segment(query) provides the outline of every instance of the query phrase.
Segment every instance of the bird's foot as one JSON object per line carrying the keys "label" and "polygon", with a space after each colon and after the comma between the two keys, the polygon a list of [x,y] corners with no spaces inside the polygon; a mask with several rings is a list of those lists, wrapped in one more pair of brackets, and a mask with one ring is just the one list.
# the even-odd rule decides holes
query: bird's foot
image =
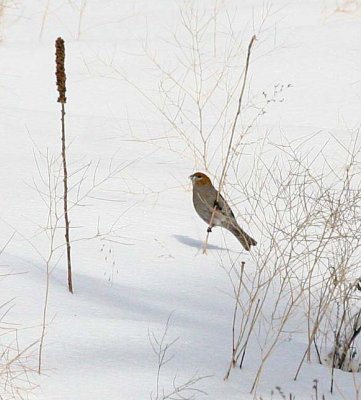
{"label": "bird's foot", "polygon": [[215,200],[214,203],[213,207],[217,210],[220,210],[221,212],[222,209],[219,204],[218,201]]}
{"label": "bird's foot", "polygon": [[212,232],[212,228],[210,227],[207,228],[207,233],[208,233]]}

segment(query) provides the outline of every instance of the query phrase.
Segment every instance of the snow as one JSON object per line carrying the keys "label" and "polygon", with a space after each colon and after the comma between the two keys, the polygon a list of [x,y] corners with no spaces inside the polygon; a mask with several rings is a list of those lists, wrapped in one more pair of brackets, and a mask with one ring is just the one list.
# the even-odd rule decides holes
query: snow
{"label": "snow", "polygon": [[[0,21],[2,37],[0,45],[0,166],[2,171],[0,205],[0,248],[15,234],[0,256],[1,295],[0,304],[10,301],[11,309],[0,322],[0,327],[16,327],[20,349],[40,339],[46,284],[46,262],[50,249],[50,230],[45,230],[50,212],[37,191],[46,191],[47,162],[42,155],[58,158],[60,150],[60,112],[55,85],[54,42],[59,35],[65,39],[67,84],[66,125],[69,167],[71,174],[90,164],[81,192],[81,197],[97,181],[106,178],[103,184],[96,187],[71,210],[74,295],[68,293],[66,283],[66,261],[61,220],[55,235],[56,252],[50,263],[50,282],[41,376],[29,371],[37,368],[38,342],[32,347],[25,367],[29,369],[28,379],[36,385],[26,395],[31,399],[138,399],[155,398],[158,363],[151,345],[152,338],[161,338],[169,324],[165,344],[177,340],[166,355],[174,357],[162,368],[159,389],[167,393],[172,392],[173,380],[181,384],[195,377],[205,377],[193,386],[205,392],[209,399],[269,398],[277,386],[301,399],[315,398],[314,380],[318,381],[318,395],[329,397],[331,369],[314,361],[304,364],[297,381],[293,379],[307,345],[302,308],[293,316],[291,325],[298,329],[282,336],[264,369],[256,392],[249,394],[261,359],[260,344],[272,335],[269,327],[251,338],[243,370],[233,368],[229,380],[224,380],[232,355],[233,290],[227,274],[233,262],[245,261],[250,272],[254,266],[253,257],[241,250],[238,242],[226,232],[214,228],[206,256],[201,251],[207,228],[193,210],[189,175],[202,165],[155,108],[125,77],[142,89],[157,105],[161,101],[158,84],[159,72],[143,53],[145,43],[170,69],[179,64],[179,51],[172,41],[174,31],[186,38],[181,26],[179,8],[186,9],[192,3],[161,0],[150,1],[80,0],[74,1],[16,0],[8,2]],[[274,142],[290,142],[301,137],[316,137],[312,145],[320,145],[333,134],[346,144],[350,139],[350,132],[360,124],[360,15],[356,12],[336,13],[337,2],[332,0],[291,1],[275,0],[266,5],[262,0],[216,2],[205,0],[194,3],[208,15],[216,4],[223,10],[222,23],[229,17],[241,33],[243,60],[249,38],[255,33],[258,39],[250,70],[249,99],[260,99],[264,90],[272,97],[275,85],[292,85],[280,93],[244,140],[249,143],[267,135]],[[355,386],[361,383],[358,375],[335,370],[336,391],[331,398],[356,398]],[[222,154],[217,153],[209,168],[220,179]],[[260,229],[252,225],[252,218],[245,217],[248,231],[260,242]],[[239,215],[248,208],[247,201],[239,195],[236,200]],[[328,146],[329,157],[342,165],[337,148]],[[2,347],[14,340],[13,332],[0,336]],[[243,65],[236,64],[230,82],[238,77]],[[81,179],[82,172],[72,175],[73,185]],[[206,398],[201,392],[192,392],[196,399]],[[59,168],[58,159],[52,166],[54,174]],[[264,313],[272,312],[272,304],[265,306]],[[12,396],[0,393],[6,399]]]}

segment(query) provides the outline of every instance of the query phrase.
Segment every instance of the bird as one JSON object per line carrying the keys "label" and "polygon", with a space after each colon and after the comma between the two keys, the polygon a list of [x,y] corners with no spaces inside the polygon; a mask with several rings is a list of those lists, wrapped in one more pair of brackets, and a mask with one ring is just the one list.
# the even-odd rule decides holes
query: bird
{"label": "bird", "polygon": [[[233,212],[228,204],[220,193],[217,200],[218,192],[213,185],[209,177],[200,171],[188,176],[193,185],[193,204],[195,209],[198,214],[209,226],[207,231],[211,233],[213,226],[219,226],[224,228],[231,232],[238,240],[242,245],[245,250],[250,251],[251,246],[256,246],[257,242],[242,229],[237,222]],[[211,222],[212,214],[215,208],[213,220]]]}

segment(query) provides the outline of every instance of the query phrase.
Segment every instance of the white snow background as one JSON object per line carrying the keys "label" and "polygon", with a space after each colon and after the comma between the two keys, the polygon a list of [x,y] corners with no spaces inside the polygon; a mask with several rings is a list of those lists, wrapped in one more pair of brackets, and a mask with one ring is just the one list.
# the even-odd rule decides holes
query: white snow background
{"label": "white snow background", "polygon": [[[297,400],[316,399],[314,380],[318,381],[318,399],[323,393],[326,399],[358,399],[359,375],[334,370],[336,387],[333,396],[330,392],[331,369],[314,361],[304,363],[297,380],[293,379],[307,345],[306,329],[302,307],[282,336],[265,366],[255,392],[250,392],[260,361],[260,349],[269,332],[258,327],[250,342],[244,367],[233,369],[228,380],[224,380],[232,353],[233,290],[226,272],[231,267],[229,260],[245,261],[247,271],[255,268],[252,258],[229,233],[218,228],[212,231],[206,256],[201,251],[207,228],[193,209],[189,174],[205,168],[152,103],[161,104],[165,88],[160,86],[161,74],[145,51],[155,58],[168,70],[177,72],[186,56],[179,49],[175,36],[192,46],[181,22],[187,10],[198,10],[198,18],[204,22],[217,10],[219,20],[212,22],[218,38],[217,57],[221,66],[226,47],[236,43],[240,48],[229,81],[230,86],[241,77],[248,43],[253,33],[258,37],[252,55],[247,91],[247,104],[265,92],[272,98],[275,91],[281,90],[242,140],[246,143],[257,143],[265,138],[278,143],[304,137],[315,137],[308,145],[310,152],[334,136],[346,144],[361,121],[361,6],[358,1],[282,0],[203,1],[139,0],[4,0],[0,23],[0,145],[1,187],[0,204],[1,292],[1,345],[23,349],[40,338],[47,278],[46,263],[50,249],[49,212],[45,193],[47,172],[47,164],[43,156],[58,157],[60,153],[60,112],[55,83],[55,39],[60,36],[65,40],[67,84],[66,125],[69,170],[73,186],[85,173],[81,193],[92,187],[94,174],[96,181],[106,179],[70,211],[73,265],[74,295],[67,291],[65,249],[63,245],[63,223],[58,227],[55,240],[56,251],[50,263],[49,293],[41,375],[36,374],[39,343],[34,343],[22,361],[28,374],[1,380],[0,398],[83,400],[99,399],[116,400],[162,398],[191,379],[204,378],[190,386],[183,398],[234,399],[281,399],[280,387],[287,399],[291,392]],[[246,199],[232,197],[232,188],[224,188],[242,226],[262,244],[262,234],[252,216],[241,217],[249,208]],[[161,339],[164,332],[170,360],[161,370],[157,388],[158,359],[150,344]],[[215,158],[209,164],[211,179],[219,180],[227,142],[221,147],[214,141]],[[346,162],[338,146],[330,145],[324,150],[330,161],[342,166]],[[252,107],[244,108],[241,126],[245,128],[254,114]],[[201,43],[214,43],[208,31]],[[185,129],[192,133],[190,121],[183,121]],[[244,163],[237,178],[242,181],[243,175]],[[20,390],[11,389],[13,378]],[[232,106],[229,111],[231,120],[236,108]],[[72,202],[76,200],[77,188],[71,195]],[[220,87],[218,102],[224,101]],[[254,156],[246,152],[244,159]]]}

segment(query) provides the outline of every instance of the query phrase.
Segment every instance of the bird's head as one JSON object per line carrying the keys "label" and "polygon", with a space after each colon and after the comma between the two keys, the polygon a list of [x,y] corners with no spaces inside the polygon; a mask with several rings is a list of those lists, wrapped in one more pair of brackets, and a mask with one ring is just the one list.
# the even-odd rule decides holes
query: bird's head
{"label": "bird's head", "polygon": [[208,176],[201,172],[197,172],[189,176],[189,179],[191,179],[193,186],[198,185],[196,186],[212,185],[211,181]]}

